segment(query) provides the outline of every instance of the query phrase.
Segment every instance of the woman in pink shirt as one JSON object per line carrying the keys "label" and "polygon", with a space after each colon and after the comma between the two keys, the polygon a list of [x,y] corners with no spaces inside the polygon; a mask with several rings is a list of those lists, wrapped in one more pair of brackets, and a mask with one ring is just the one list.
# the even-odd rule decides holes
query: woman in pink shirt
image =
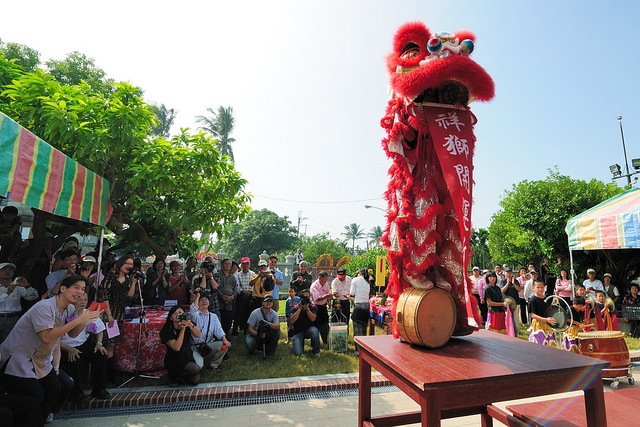
{"label": "woman in pink shirt", "polygon": [[556,281],[556,288],[555,286],[556,295],[562,298],[570,305],[571,305],[573,285],[571,279],[568,279],[568,274],[567,270],[563,269],[560,272],[560,277]]}

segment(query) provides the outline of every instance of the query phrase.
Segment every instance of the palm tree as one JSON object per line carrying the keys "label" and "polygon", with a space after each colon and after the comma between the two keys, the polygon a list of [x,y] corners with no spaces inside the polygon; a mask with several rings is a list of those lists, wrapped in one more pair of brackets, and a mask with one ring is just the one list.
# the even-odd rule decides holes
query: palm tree
{"label": "palm tree", "polygon": [[370,243],[375,247],[379,246],[383,233],[381,226],[374,226],[366,236],[370,239]]}
{"label": "palm tree", "polygon": [[231,145],[236,140],[230,137],[231,133],[233,132],[234,124],[233,110],[231,106],[225,108],[221,105],[216,112],[211,108],[206,109],[211,115],[210,117],[204,116],[197,116],[196,121],[204,125],[198,128],[218,138],[217,147],[221,154],[229,156],[233,162],[235,162],[233,152]]}
{"label": "palm tree", "polygon": [[341,233],[345,238],[345,240],[352,240],[352,255],[355,255],[355,240],[360,239],[364,236],[364,232],[357,223],[351,223],[350,225],[344,226],[345,232]]}
{"label": "palm tree", "polygon": [[170,135],[170,129],[174,122],[177,113],[173,108],[169,109],[163,104],[160,105],[150,104],[156,115],[158,122],[156,126],[152,127],[151,132],[152,136],[168,138]]}

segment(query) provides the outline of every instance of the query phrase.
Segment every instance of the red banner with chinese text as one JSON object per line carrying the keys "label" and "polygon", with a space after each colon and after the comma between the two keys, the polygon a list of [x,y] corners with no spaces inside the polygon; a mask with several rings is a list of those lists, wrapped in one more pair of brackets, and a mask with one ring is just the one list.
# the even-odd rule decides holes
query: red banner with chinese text
{"label": "red banner with chinese text", "polygon": [[473,159],[475,143],[475,137],[473,133],[474,116],[468,111],[449,108],[435,107],[424,107],[424,114],[427,120],[435,149],[459,222],[461,242],[463,250],[463,268],[467,268],[470,260],[471,211],[473,179]]}

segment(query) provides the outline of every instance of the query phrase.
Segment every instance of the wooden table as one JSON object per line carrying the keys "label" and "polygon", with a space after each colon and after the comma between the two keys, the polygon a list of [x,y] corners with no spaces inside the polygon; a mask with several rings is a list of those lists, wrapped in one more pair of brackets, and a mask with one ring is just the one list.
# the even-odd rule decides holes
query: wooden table
{"label": "wooden table", "polygon": [[[601,369],[608,366],[608,362],[538,345],[485,330],[481,330],[465,337],[453,338],[441,349],[429,349],[411,345],[389,336],[359,336],[354,338],[360,346],[359,369],[359,393],[358,426],[393,426],[421,422],[423,426],[440,426],[441,419],[480,414],[483,426],[493,426],[493,420],[486,409],[491,403],[583,389],[588,426],[606,426],[605,406]],[[371,418],[371,367],[375,368],[407,395],[420,405],[422,411],[402,414],[388,414]]]}

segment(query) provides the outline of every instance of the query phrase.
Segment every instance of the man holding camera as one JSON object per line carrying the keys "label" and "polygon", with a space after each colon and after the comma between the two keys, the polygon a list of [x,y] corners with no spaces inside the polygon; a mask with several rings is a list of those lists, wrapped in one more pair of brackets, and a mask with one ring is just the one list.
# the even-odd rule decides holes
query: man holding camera
{"label": "man holding camera", "polygon": [[316,319],[315,324],[320,332],[323,343],[328,344],[329,323],[328,308],[328,301],[333,295],[330,287],[328,283],[329,275],[327,271],[321,271],[318,275],[318,279],[312,284],[310,290],[311,300],[318,309],[317,319]]}
{"label": "man holding camera", "polygon": [[251,311],[254,311],[262,306],[262,299],[272,291],[275,283],[273,274],[267,270],[268,263],[264,260],[260,260],[258,264],[259,272],[252,277],[250,281],[250,285],[252,289],[252,294]]}
{"label": "man holding camera", "polygon": [[304,351],[304,339],[310,338],[313,353],[316,357],[320,355],[320,344],[319,331],[314,324],[316,320],[318,310],[316,306],[310,302],[309,290],[303,290],[299,303],[292,308],[290,320],[293,325],[292,352],[296,355],[301,355]]}
{"label": "man holding camera", "polygon": [[248,333],[245,339],[245,343],[250,355],[255,353],[256,349],[263,349],[266,356],[277,357],[276,351],[278,342],[280,335],[280,326],[278,314],[272,309],[273,303],[273,297],[267,293],[262,300],[262,307],[255,309],[250,315],[248,321]]}
{"label": "man holding camera", "polygon": [[[221,372],[220,365],[231,344],[227,339],[218,317],[209,311],[210,300],[207,293],[197,292],[193,303],[191,304],[189,314],[193,323],[201,332],[201,337],[192,336],[192,349],[195,363],[202,368],[208,367],[217,373]],[[212,341],[215,336],[218,341]]]}
{"label": "man holding camera", "polygon": [[299,270],[293,273],[291,281],[291,285],[294,286],[298,295],[305,289],[310,289],[312,281],[312,275],[307,271],[308,267],[308,263],[304,260],[299,263]]}
{"label": "man holding camera", "polygon": [[236,299],[236,311],[235,318],[232,330],[232,336],[237,336],[239,328],[243,330],[245,337],[247,334],[247,322],[250,312],[251,302],[253,289],[250,283],[252,278],[255,274],[250,268],[251,261],[249,257],[243,257],[241,260],[241,269],[236,273],[240,283],[240,292]]}
{"label": "man holding camera", "polygon": [[200,274],[194,277],[193,282],[193,290],[194,294],[200,293],[203,294],[208,294],[210,301],[208,311],[217,315],[218,319],[221,320],[220,307],[217,293],[219,284],[214,280],[213,275],[215,267],[214,263],[206,261],[202,263],[200,270]]}
{"label": "man holding camera", "polygon": [[221,269],[213,275],[214,279],[218,284],[218,293],[221,317],[222,328],[226,334],[231,328],[234,316],[236,291],[237,285],[235,277],[231,273],[232,260],[228,258],[224,258],[220,264]]}
{"label": "man holding camera", "polygon": [[271,293],[273,297],[274,301],[273,307],[274,311],[278,312],[279,308],[279,287],[284,283],[284,277],[281,271],[277,268],[278,258],[273,255],[269,257],[268,263],[269,271],[273,276],[275,284]]}

